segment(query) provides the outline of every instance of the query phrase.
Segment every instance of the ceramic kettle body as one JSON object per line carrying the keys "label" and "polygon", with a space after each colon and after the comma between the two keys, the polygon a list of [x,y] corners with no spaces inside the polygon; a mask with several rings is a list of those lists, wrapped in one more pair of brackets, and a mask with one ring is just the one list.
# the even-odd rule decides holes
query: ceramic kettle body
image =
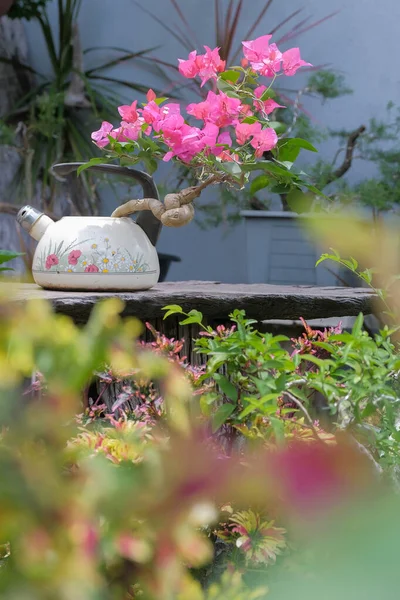
{"label": "ceramic kettle body", "polygon": [[39,241],[34,255],[32,271],[35,282],[42,287],[49,289],[72,290],[120,291],[146,290],[154,286],[159,279],[159,265],[157,252],[142,229],[129,218],[114,219],[110,217],[64,217],[60,221],[50,224]]}
{"label": "ceramic kettle body", "polygon": [[[94,291],[133,291],[150,289],[158,282],[160,271],[158,256],[155,246],[160,227],[147,218],[141,226],[128,217],[117,218],[92,216],[66,216],[55,222],[46,215],[27,205],[18,212],[17,221],[38,243],[33,259],[32,272],[35,282],[44,289]],[[143,183],[140,176],[145,177],[144,183],[150,179],[146,174],[129,169],[131,176]],[[154,183],[150,182],[150,189],[143,185],[144,191],[153,198],[157,193]],[[58,165],[67,169],[76,168],[77,163],[70,165]],[[150,225],[149,229],[151,241],[145,231],[145,225]]]}

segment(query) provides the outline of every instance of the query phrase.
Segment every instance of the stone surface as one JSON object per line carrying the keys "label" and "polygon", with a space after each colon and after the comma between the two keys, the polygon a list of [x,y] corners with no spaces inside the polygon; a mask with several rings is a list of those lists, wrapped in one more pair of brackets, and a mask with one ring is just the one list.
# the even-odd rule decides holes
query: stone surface
{"label": "stone surface", "polygon": [[216,282],[188,281],[186,282],[170,282],[160,283],[149,291],[130,293],[106,293],[46,291],[33,284],[20,284],[13,286],[6,284],[0,285],[0,292],[10,292],[13,288],[15,300],[22,301],[43,298],[50,300],[56,311],[71,316],[77,324],[86,322],[94,305],[101,300],[110,297],[119,297],[125,304],[124,315],[137,317],[144,320],[159,319],[163,314],[162,308],[167,305],[178,304],[187,312],[192,309],[200,310],[208,320],[226,319],[234,309],[244,309],[248,317],[259,320],[282,319],[296,320],[301,316],[307,319],[353,316],[360,312],[371,314],[376,297],[370,290],[359,288],[296,286],[283,286],[263,284],[223,284]]}

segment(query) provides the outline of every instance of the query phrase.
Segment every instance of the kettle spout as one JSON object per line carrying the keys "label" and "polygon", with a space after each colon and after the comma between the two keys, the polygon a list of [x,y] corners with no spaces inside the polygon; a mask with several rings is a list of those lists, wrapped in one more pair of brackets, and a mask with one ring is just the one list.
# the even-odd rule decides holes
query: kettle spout
{"label": "kettle spout", "polygon": [[23,229],[28,232],[31,237],[37,241],[41,239],[47,229],[54,221],[49,217],[35,208],[28,205],[22,208],[21,208],[17,215],[16,219]]}

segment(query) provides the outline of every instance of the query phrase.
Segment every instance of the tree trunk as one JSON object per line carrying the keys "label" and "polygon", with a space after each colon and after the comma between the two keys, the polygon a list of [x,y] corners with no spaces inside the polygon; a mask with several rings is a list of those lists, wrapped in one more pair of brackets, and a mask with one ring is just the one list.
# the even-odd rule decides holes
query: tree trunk
{"label": "tree trunk", "polygon": [[6,14],[11,7],[14,1],[15,0],[0,0],[0,17]]}
{"label": "tree trunk", "polygon": [[[25,70],[18,69],[17,65],[0,63],[0,120],[15,104],[30,87],[31,81]],[[22,23],[17,20],[11,20],[6,17],[0,17],[0,57],[19,61],[23,63],[27,63],[28,53],[27,41]],[[8,189],[21,163],[21,157],[15,147],[3,145],[0,148],[0,203],[9,203]],[[20,238],[20,233],[17,228],[14,215],[0,213],[0,248],[19,251],[21,247]],[[0,15],[11,6],[12,2],[0,0]],[[12,263],[18,272],[24,270],[24,262],[21,258]],[[24,236],[25,243],[29,245],[28,236]]]}

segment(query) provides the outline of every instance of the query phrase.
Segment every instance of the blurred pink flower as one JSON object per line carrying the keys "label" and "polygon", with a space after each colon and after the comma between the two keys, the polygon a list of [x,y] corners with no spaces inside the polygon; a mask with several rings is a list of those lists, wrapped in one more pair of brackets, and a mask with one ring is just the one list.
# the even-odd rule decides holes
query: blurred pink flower
{"label": "blurred pink flower", "polygon": [[[282,105],[279,105],[276,101],[271,98],[264,100],[258,100],[254,101],[254,105],[256,109],[263,112],[267,115],[271,114],[275,109],[280,108],[286,108]],[[255,97],[260,98],[267,88],[266,86],[262,85],[257,87],[254,91]]]}
{"label": "blurred pink flower", "polygon": [[199,61],[197,55],[197,51],[191,51],[187,60],[179,59],[178,58],[179,66],[178,66],[180,74],[187,78],[194,78],[198,75],[199,71]]}
{"label": "blurred pink flower", "polygon": [[259,132],[255,133],[251,142],[251,146],[256,150],[255,155],[257,158],[261,158],[264,152],[270,150],[276,146],[278,141],[278,137],[274,129],[270,128],[265,128]]}
{"label": "blurred pink flower", "polygon": [[242,41],[244,55],[247,60],[251,63],[258,63],[262,62],[263,58],[267,55],[269,46],[269,42],[273,35],[266,35],[258,38],[254,40],[246,41]]}
{"label": "blurred pink flower", "polygon": [[138,116],[137,105],[137,101],[135,101],[130,105],[125,105],[118,107],[118,111],[124,121],[128,123],[134,123],[137,121],[139,114]]}
{"label": "blurred pink flower", "polygon": [[248,139],[253,135],[261,131],[261,125],[258,121],[254,123],[241,123],[237,125],[235,130],[236,134],[236,139],[238,144],[241,145],[245,144]]}
{"label": "blurred pink flower", "polygon": [[283,61],[283,68],[285,75],[289,76],[293,76],[297,71],[300,67],[307,66],[312,66],[311,63],[308,63],[301,59],[300,52],[299,48],[292,48],[283,53],[282,57]]}
{"label": "blurred pink flower", "polygon": [[108,136],[110,135],[113,130],[113,126],[111,123],[104,121],[101,126],[99,130],[92,133],[91,137],[98,147],[103,148],[109,144],[109,140]]}
{"label": "blurred pink flower", "polygon": [[222,72],[225,68],[226,62],[222,60],[219,54],[219,47],[212,50],[207,46],[203,46],[207,52],[203,55],[197,55],[197,51],[191,51],[187,60],[179,59],[179,71],[185,78],[194,78],[198,75],[202,80],[201,87],[210,79],[216,79],[217,73]]}
{"label": "blurred pink flower", "polygon": [[273,77],[280,71],[282,59],[282,54],[275,43],[269,45],[269,40],[271,39],[272,35],[266,35],[256,39],[257,40],[242,42],[245,56],[249,61],[253,70],[267,77]]}
{"label": "blurred pink flower", "polygon": [[214,123],[219,127],[225,127],[237,123],[242,110],[242,105],[240,99],[232,98],[228,97],[225,93],[221,92],[216,94],[210,90],[205,101],[198,103],[189,104],[186,110],[190,114],[206,122]]}

